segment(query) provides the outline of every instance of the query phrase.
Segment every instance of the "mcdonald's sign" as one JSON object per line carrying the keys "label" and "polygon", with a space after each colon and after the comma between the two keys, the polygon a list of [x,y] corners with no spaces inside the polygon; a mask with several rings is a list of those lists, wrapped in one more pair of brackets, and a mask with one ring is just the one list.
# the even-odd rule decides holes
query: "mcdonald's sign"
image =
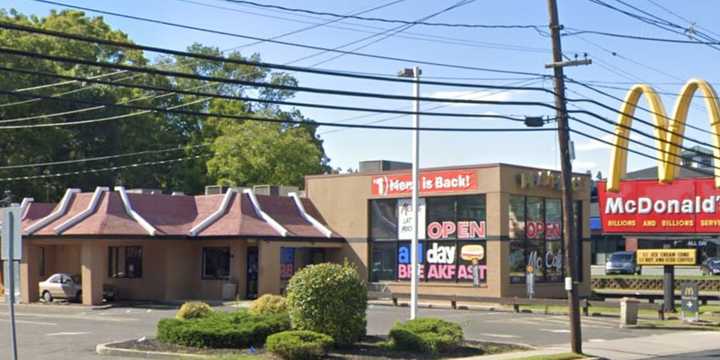
{"label": "mcdonald's sign", "polygon": [[[616,137],[612,151],[610,169],[607,181],[598,183],[598,194],[603,233],[720,233],[720,164],[716,159],[714,177],[693,179],[676,179],[681,159],[680,155],[689,107],[695,93],[699,90],[704,96],[705,104],[708,110],[714,157],[720,159],[720,105],[715,91],[709,83],[703,80],[690,79],[679,93],[672,116],[668,116],[659,96],[650,86],[642,84],[633,86],[628,92],[622,105],[615,133]],[[622,180],[627,170],[627,151],[633,117],[641,96],[646,96],[654,123],[654,134],[658,155],[658,180]]]}

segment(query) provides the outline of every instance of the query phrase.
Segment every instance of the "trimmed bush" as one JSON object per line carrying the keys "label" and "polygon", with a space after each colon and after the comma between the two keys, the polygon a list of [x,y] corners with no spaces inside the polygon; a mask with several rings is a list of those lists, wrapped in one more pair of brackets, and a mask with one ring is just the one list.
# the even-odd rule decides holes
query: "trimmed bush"
{"label": "trimmed bush", "polygon": [[212,308],[208,304],[201,302],[185,302],[181,307],[176,314],[176,319],[183,320],[201,318],[207,316],[213,312]]}
{"label": "trimmed bush", "polygon": [[305,267],[294,275],[289,282],[287,299],[292,326],[297,330],[306,330],[318,332],[331,336],[337,344],[342,346],[352,344],[365,335],[366,329],[367,289],[354,267],[346,263],[344,265],[325,263]]}
{"label": "trimmed bush", "polygon": [[388,334],[393,348],[399,350],[421,352],[435,354],[449,352],[459,348],[463,343],[463,330],[458,324],[439,319],[431,318],[419,318],[414,320],[410,320],[404,323],[396,323]]}
{"label": "trimmed bush", "polygon": [[262,346],[269,335],[290,329],[290,322],[287,314],[264,315],[253,315],[244,310],[232,313],[214,312],[205,317],[187,320],[169,319],[162,319],[157,326],[157,339],[162,342],[187,346],[209,348],[243,348],[251,346]]}
{"label": "trimmed bush", "polygon": [[286,313],[288,309],[287,303],[285,298],[278,295],[266,294],[253,301],[249,309],[249,313],[256,315],[275,314],[279,314]]}
{"label": "trimmed bush", "polygon": [[312,331],[295,330],[293,331],[286,331],[270,335],[267,339],[266,346],[266,350],[286,360],[313,360],[322,358],[333,344],[333,340],[330,336]]}

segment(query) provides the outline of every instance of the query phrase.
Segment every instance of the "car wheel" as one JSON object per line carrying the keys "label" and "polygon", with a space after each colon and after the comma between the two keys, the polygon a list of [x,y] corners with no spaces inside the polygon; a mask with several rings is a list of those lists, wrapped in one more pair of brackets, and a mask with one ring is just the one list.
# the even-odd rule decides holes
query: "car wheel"
{"label": "car wheel", "polygon": [[53,300],[53,298],[49,291],[44,291],[42,295],[42,300],[47,303],[51,303]]}

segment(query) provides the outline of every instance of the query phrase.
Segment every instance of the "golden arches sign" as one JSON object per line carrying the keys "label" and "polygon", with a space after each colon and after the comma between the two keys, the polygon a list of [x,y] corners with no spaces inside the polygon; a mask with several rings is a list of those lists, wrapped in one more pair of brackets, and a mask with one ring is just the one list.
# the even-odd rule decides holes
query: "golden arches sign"
{"label": "golden arches sign", "polygon": [[628,92],[621,108],[616,131],[615,145],[612,151],[610,171],[607,182],[607,191],[616,192],[620,190],[620,180],[627,172],[627,152],[632,122],[640,97],[644,95],[647,99],[655,127],[654,132],[658,154],[658,180],[663,183],[669,183],[677,176],[684,131],[690,104],[696,91],[700,90],[704,96],[705,103],[708,113],[712,135],[713,153],[715,160],[715,187],[720,188],[720,130],[720,106],[716,92],[707,81],[698,79],[691,79],[684,85],[677,99],[672,117],[666,115],[665,108],[660,98],[653,88],[644,84],[635,85]]}

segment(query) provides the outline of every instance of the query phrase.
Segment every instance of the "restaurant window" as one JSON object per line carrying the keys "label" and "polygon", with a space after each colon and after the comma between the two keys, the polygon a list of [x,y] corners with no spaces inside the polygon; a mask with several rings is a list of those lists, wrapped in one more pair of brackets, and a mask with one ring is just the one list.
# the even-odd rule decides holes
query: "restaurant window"
{"label": "restaurant window", "polygon": [[510,259],[510,279],[512,283],[525,283],[526,266],[532,265],[536,282],[559,282],[563,280],[564,274],[564,249],[562,233],[562,207],[560,199],[553,199],[537,197],[526,197],[518,195],[510,195],[508,215],[509,221]]}
{"label": "restaurant window", "polygon": [[[423,199],[426,205],[424,212],[420,212],[419,224],[425,224],[418,243],[418,253],[419,277],[421,281],[448,282],[472,281],[473,272],[472,263],[473,259],[477,259],[479,282],[485,282],[486,276],[485,242],[486,234],[486,202],[485,195],[477,195],[442,197],[428,197]],[[411,246],[406,237],[399,238],[397,233],[393,239],[375,237],[381,233],[371,231],[370,255],[371,259],[370,281],[396,280],[405,281],[410,280]],[[378,224],[378,219],[373,218],[379,214],[378,207],[371,205],[378,200],[371,200],[370,224]]]}
{"label": "restaurant window", "polygon": [[138,246],[126,246],[122,247],[108,247],[108,276],[112,278],[142,278],[142,247]]}
{"label": "restaurant window", "polygon": [[510,253],[510,262],[511,282],[519,282],[524,281],[525,268],[526,264],[525,257],[525,197],[515,195],[511,195],[509,201],[509,225]]}
{"label": "restaurant window", "polygon": [[371,200],[369,205],[370,209],[370,236],[372,239],[379,240],[395,239],[398,235],[398,223],[397,200],[393,199]]}
{"label": "restaurant window", "polygon": [[230,271],[230,251],[229,247],[203,247],[202,270],[202,278],[211,280],[216,279],[228,279]]}
{"label": "restaurant window", "polygon": [[383,243],[373,244],[372,251],[371,281],[375,282],[380,281],[390,281],[395,280],[395,269],[396,265],[395,258],[395,250],[396,244],[393,242],[387,242]]}

